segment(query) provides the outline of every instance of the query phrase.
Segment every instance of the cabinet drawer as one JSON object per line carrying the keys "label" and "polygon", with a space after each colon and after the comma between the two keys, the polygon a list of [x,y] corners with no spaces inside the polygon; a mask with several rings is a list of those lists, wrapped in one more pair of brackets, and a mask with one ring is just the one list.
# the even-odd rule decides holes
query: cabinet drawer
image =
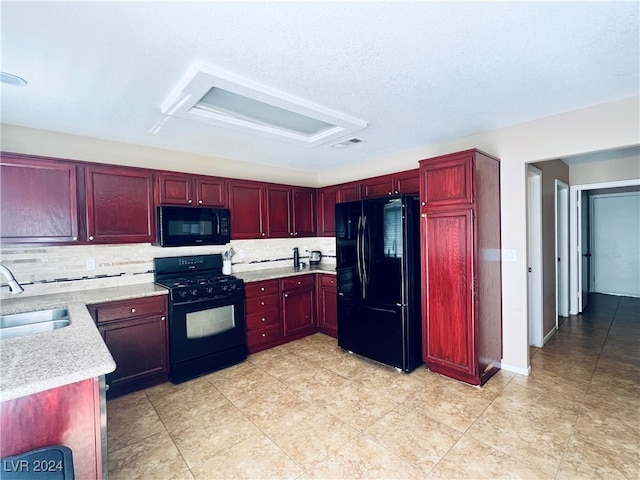
{"label": "cabinet drawer", "polygon": [[253,282],[245,284],[245,293],[248,300],[251,297],[256,297],[273,294],[278,295],[278,280],[268,280],[270,281]]}
{"label": "cabinet drawer", "polygon": [[258,346],[276,341],[282,338],[281,330],[279,325],[275,326],[272,326],[262,329],[250,331],[247,334],[247,340],[249,348],[253,347]]}
{"label": "cabinet drawer", "polygon": [[281,286],[283,291],[306,287],[313,287],[314,283],[314,275],[302,275],[288,278],[281,279]]}
{"label": "cabinet drawer", "polygon": [[336,287],[336,277],[337,276],[324,274],[325,275],[320,275],[320,285],[323,287]]}
{"label": "cabinet drawer", "polygon": [[92,315],[97,323],[155,315],[166,315],[167,311],[166,306],[166,300],[165,295],[157,296],[119,302],[114,302],[95,305],[90,308]]}
{"label": "cabinet drawer", "polygon": [[247,330],[252,330],[274,325],[279,326],[280,324],[280,313],[279,309],[273,308],[259,313],[247,314],[246,319]]}
{"label": "cabinet drawer", "polygon": [[246,315],[259,314],[263,312],[268,309],[279,309],[279,299],[278,295],[274,294],[275,295],[265,295],[256,297],[246,298]]}

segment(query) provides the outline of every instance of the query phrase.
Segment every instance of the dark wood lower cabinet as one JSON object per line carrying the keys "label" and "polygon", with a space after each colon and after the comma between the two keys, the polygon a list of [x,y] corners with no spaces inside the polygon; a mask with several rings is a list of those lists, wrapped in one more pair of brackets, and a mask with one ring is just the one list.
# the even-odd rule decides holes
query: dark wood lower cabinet
{"label": "dark wood lower cabinet", "polygon": [[318,274],[318,318],[319,328],[321,332],[331,336],[337,338],[337,301],[336,276],[329,274]]}
{"label": "dark wood lower cabinet", "polygon": [[161,383],[168,380],[168,329],[166,296],[162,296],[143,298],[90,306],[90,311],[96,321],[101,334],[116,363],[116,370],[107,376],[107,397],[112,398]]}
{"label": "dark wood lower cabinet", "polygon": [[305,275],[301,276],[281,279],[280,282],[282,309],[282,317],[285,337],[292,339],[304,336],[314,332],[317,330],[315,309],[316,311],[315,294],[315,275]]}

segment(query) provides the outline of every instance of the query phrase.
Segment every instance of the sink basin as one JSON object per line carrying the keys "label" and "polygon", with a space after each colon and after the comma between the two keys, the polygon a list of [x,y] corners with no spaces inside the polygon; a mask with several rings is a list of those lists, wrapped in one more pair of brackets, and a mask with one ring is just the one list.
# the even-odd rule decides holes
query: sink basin
{"label": "sink basin", "polygon": [[48,332],[62,328],[70,324],[69,314],[67,309],[56,309],[44,310],[6,315],[0,316],[0,339],[20,337],[34,334]]}

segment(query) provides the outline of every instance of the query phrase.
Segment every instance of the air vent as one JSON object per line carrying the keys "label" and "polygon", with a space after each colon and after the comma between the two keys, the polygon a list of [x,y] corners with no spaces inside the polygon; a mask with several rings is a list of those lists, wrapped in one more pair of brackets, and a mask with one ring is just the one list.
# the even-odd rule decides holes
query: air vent
{"label": "air vent", "polygon": [[363,142],[363,140],[357,138],[353,138],[339,143],[333,144],[330,146],[337,149],[343,149],[356,144]]}
{"label": "air vent", "polygon": [[[324,144],[367,127],[367,123],[342,113],[274,89],[228,72],[198,63],[192,67],[179,85],[163,104],[161,110],[165,115],[174,116],[257,134],[309,146]],[[163,122],[159,122],[157,130],[162,127]]]}

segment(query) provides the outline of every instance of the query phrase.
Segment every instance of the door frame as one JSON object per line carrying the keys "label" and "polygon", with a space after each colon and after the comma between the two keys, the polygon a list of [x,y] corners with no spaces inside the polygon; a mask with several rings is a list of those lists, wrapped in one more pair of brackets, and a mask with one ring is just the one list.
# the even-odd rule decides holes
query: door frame
{"label": "door frame", "polygon": [[542,171],[532,165],[527,165],[527,181],[526,185],[527,205],[527,260],[528,310],[528,344],[537,347],[542,347],[544,343],[543,308],[542,245]]}
{"label": "door frame", "polygon": [[640,185],[640,179],[631,179],[627,180],[615,181],[589,184],[575,185],[570,186],[570,238],[575,240],[570,242],[570,250],[569,254],[570,264],[570,314],[575,315],[583,312],[582,289],[582,253],[583,249],[581,236],[582,218],[581,214],[583,206],[581,203],[581,196],[583,191],[588,190],[601,189],[631,186],[636,186]]}
{"label": "door frame", "polygon": [[569,185],[555,178],[555,193],[554,197],[555,213],[555,256],[556,260],[555,265],[556,291],[556,330],[558,327],[558,316],[568,317],[569,313],[569,217],[568,207]]}

